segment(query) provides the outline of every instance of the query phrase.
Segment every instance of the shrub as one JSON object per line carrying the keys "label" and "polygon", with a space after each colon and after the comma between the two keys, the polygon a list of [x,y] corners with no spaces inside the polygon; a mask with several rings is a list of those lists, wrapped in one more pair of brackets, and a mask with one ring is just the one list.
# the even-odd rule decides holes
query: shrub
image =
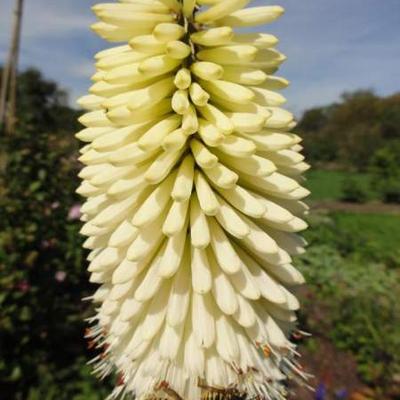
{"label": "shrub", "polygon": [[350,202],[359,203],[364,203],[370,198],[370,194],[367,188],[363,182],[356,178],[349,177],[343,181],[342,188],[342,200]]}
{"label": "shrub", "polygon": [[379,193],[383,201],[393,203],[400,203],[400,140],[396,140],[377,151],[372,158],[369,168],[372,178],[371,182],[373,189]]}
{"label": "shrub", "polygon": [[[381,264],[359,262],[354,259],[344,258],[333,247],[325,245],[317,245],[311,247],[305,255],[301,257],[301,268],[307,279],[313,294],[304,311],[307,324],[312,332],[331,339],[338,348],[351,351],[356,357],[358,364],[358,371],[365,381],[375,385],[383,391],[393,383],[396,375],[400,372],[400,355],[398,351],[400,344],[400,305],[397,299],[400,288],[398,270],[390,270]],[[310,311],[310,306],[315,306],[315,301],[320,309],[324,309],[324,320],[313,320],[313,315]]]}

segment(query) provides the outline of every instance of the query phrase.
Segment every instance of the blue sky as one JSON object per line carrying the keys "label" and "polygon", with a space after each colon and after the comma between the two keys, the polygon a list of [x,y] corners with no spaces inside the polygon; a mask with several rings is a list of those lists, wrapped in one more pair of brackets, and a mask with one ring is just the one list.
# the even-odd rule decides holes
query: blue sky
{"label": "blue sky", "polygon": [[[279,48],[289,57],[279,74],[289,79],[292,83],[285,93],[289,100],[288,107],[298,114],[309,107],[326,104],[338,99],[342,92],[363,88],[373,88],[378,94],[385,95],[400,91],[400,0],[276,0],[254,0],[253,5],[280,4],[286,8],[286,14],[282,19],[262,29],[278,35],[281,40]],[[42,70],[46,76],[59,82],[70,94],[71,102],[84,93],[90,84],[89,78],[93,71],[92,58],[95,53],[108,45],[93,34],[87,26],[95,20],[89,6],[99,2],[94,0],[25,0],[25,14],[22,39],[21,67],[34,66]],[[4,61],[8,46],[12,11],[14,0],[0,0],[0,63]]]}

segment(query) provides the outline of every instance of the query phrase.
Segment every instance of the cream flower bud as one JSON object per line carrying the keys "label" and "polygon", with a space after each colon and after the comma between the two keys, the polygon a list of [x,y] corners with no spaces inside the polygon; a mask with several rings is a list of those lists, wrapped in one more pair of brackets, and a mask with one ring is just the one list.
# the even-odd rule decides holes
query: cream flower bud
{"label": "cream flower bud", "polygon": [[219,27],[217,28],[212,28],[208,30],[196,32],[191,34],[191,40],[198,45],[209,46],[224,45],[230,42],[234,35],[232,28],[228,27]]}
{"label": "cream flower bud", "polygon": [[172,41],[167,43],[166,50],[166,54],[171,57],[179,60],[187,58],[191,52],[191,47],[181,41]]}
{"label": "cream flower bud", "polygon": [[[196,106],[205,106],[208,102],[210,98],[210,95],[197,83],[193,83],[190,87],[190,95],[191,99]],[[91,98],[91,101],[95,104],[97,104],[99,100]]]}
{"label": "cream flower bud", "polygon": [[224,69],[219,65],[214,63],[208,62],[194,62],[191,67],[191,71],[197,76],[202,79],[207,80],[215,80],[220,79],[223,75]]}
{"label": "cream flower bud", "polygon": [[153,33],[156,39],[160,41],[165,43],[171,41],[180,39],[185,34],[185,30],[184,27],[178,24],[174,23],[161,23],[154,28]]}
{"label": "cream flower bud", "polygon": [[219,19],[218,23],[225,25],[237,27],[244,27],[258,25],[272,22],[278,18],[283,14],[284,10],[282,7],[276,6],[266,6],[264,7],[254,7],[237,11],[226,17],[221,19]]}
{"label": "cream flower bud", "polygon": [[177,88],[182,90],[187,89],[188,89],[191,83],[191,75],[189,70],[185,68],[183,68],[177,72],[174,79],[174,83]]}
{"label": "cream flower bud", "polygon": [[180,399],[193,400],[236,397],[281,400],[287,398],[283,379],[295,375],[308,378],[293,360],[297,353],[287,335],[294,329],[299,303],[288,288],[305,281],[292,264],[292,256],[304,253],[305,241],[297,234],[308,226],[302,219],[308,207],[301,201],[309,192],[301,186],[301,174],[309,168],[301,154],[301,139],[290,131],[295,125],[293,114],[279,107],[286,101],[278,91],[286,87],[289,81],[272,75],[286,57],[273,48],[279,41],[271,34],[235,32],[234,28],[270,23],[284,13],[280,6],[248,7],[250,0],[122,0],[93,6],[93,10],[99,19],[91,28],[105,39],[121,43],[96,55],[96,71],[88,94],[78,101],[87,112],[79,120],[85,127],[75,136],[85,143],[79,159],[85,165],[79,175],[83,182],[77,190],[86,200],[82,208],[82,234],[88,236],[83,246],[88,249],[90,281],[101,285],[92,297],[97,306],[89,336],[103,352],[96,360],[95,372],[102,378],[114,371],[120,372],[119,384],[110,396],[110,400],[123,396],[144,400]]}

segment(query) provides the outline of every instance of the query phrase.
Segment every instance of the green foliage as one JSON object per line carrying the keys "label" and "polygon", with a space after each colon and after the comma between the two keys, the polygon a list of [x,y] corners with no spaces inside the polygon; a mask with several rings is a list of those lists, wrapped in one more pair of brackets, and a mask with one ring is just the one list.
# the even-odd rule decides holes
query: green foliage
{"label": "green foliage", "polygon": [[[78,166],[76,160],[77,145],[71,134],[78,128],[75,122],[76,112],[67,107],[64,93],[60,91],[54,83],[44,80],[38,71],[29,70],[19,76],[19,89],[18,130],[12,137],[1,136],[2,159],[7,162],[1,172],[0,227],[0,297],[1,310],[0,319],[0,390],[2,399],[82,399],[82,393],[89,393],[95,384],[95,379],[90,379],[85,366],[86,345],[83,338],[85,326],[83,320],[90,312],[80,299],[90,292],[85,271],[84,255],[79,234],[79,220],[68,218],[69,211],[79,200],[74,192],[78,184],[76,176]],[[99,399],[89,395],[84,398]]]}
{"label": "green foliage", "polygon": [[362,180],[353,177],[349,177],[343,182],[342,189],[342,194],[341,199],[345,201],[357,203],[365,203],[371,196],[369,189],[366,185],[364,185]]}
{"label": "green foliage", "polygon": [[100,383],[91,376],[91,370],[90,366],[85,365],[86,361],[84,357],[77,357],[72,364],[63,369],[55,371],[50,371],[45,367],[38,370],[42,378],[37,386],[30,388],[26,398],[28,400],[53,400],[57,399],[90,400],[103,400],[109,394],[110,390],[106,385]]}
{"label": "green foliage", "polygon": [[374,188],[385,202],[391,202],[400,203],[400,140],[396,140],[377,151],[372,158],[370,165],[370,171],[372,178],[372,184]]}
{"label": "green foliage", "polygon": [[[397,299],[400,292],[399,274],[398,270],[389,270],[382,264],[368,263],[357,261],[342,257],[339,252],[330,246],[318,245],[311,248],[308,253],[301,258],[301,267],[306,276],[312,291],[308,298],[305,311],[308,326],[313,333],[331,339],[338,348],[352,352],[357,359],[359,372],[365,381],[373,384],[383,389],[392,383],[395,375],[400,372],[400,355],[397,349],[400,344],[400,333],[398,328],[400,323],[400,305]],[[316,302],[320,311],[317,315],[311,311]]]}
{"label": "green foliage", "polygon": [[[308,329],[316,335],[331,339],[338,349],[351,351],[356,358],[360,375],[365,381],[378,387],[382,392],[389,387],[400,370],[400,357],[397,350],[400,343],[400,308],[397,298],[400,291],[399,269],[400,257],[397,258],[396,268],[373,260],[356,237],[346,249],[344,245],[355,232],[348,231],[349,221],[344,225],[340,217],[334,216],[334,218],[324,217],[313,222],[313,232],[308,238],[311,243],[309,251],[300,258],[300,266],[308,281],[311,292],[306,298],[304,316]],[[356,228],[357,215],[351,223]],[[385,216],[375,216],[386,220]],[[346,232],[345,238],[339,238]],[[359,222],[358,227],[363,225]]]}

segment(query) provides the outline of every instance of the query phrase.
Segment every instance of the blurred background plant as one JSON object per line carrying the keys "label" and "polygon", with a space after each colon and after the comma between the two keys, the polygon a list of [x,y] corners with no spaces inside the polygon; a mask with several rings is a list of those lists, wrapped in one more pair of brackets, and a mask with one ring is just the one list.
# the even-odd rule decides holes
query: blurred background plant
{"label": "blurred background plant", "polygon": [[0,399],[100,399],[105,393],[90,374],[90,370],[85,364],[89,357],[83,337],[85,325],[82,319],[90,315],[87,305],[81,302],[81,298],[89,293],[83,252],[81,246],[79,215],[75,210],[80,200],[76,194],[78,164],[76,160],[78,145],[72,134],[79,129],[76,119],[79,112],[68,107],[66,94],[54,83],[43,78],[39,71],[30,69],[19,75],[18,83],[18,128],[13,135],[1,134],[0,231]]}

